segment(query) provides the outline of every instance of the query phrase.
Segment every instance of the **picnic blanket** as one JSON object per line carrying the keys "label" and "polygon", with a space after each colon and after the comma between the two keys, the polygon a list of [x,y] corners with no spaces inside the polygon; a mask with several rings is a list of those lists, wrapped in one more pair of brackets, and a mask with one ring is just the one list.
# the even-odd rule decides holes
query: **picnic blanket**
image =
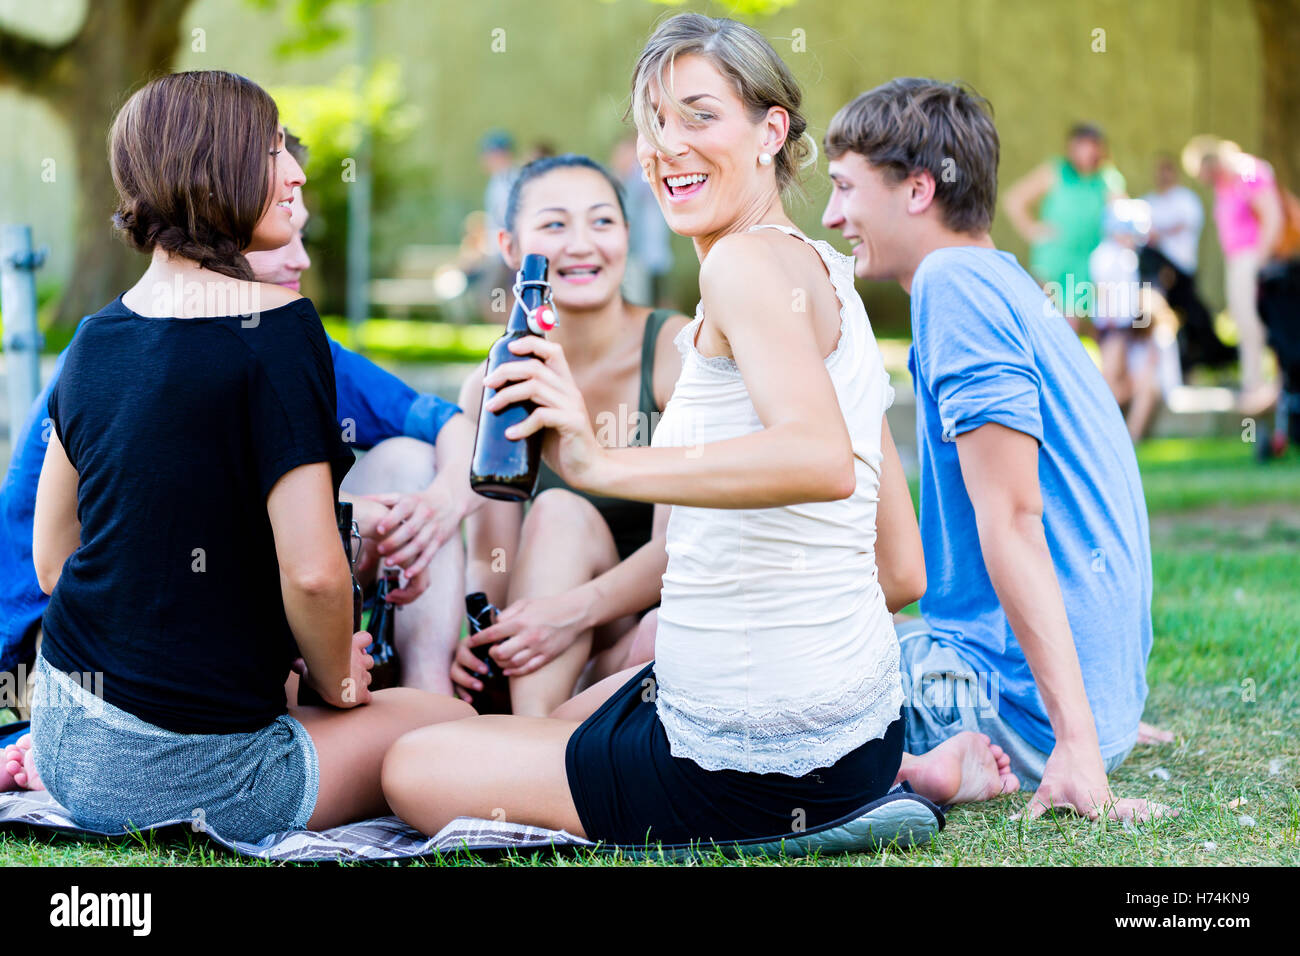
{"label": "picnic blanket", "polygon": [[[492,856],[511,851],[531,853],[551,849],[591,848],[598,852],[618,852],[628,857],[682,860],[698,855],[803,857],[815,853],[872,852],[886,846],[909,847],[925,843],[945,826],[943,810],[914,792],[904,783],[883,797],[837,821],[802,832],[727,844],[624,846],[598,844],[569,833],[503,821],[463,817],[455,819],[430,839],[392,816],[363,821],[323,831],[290,831],[273,834],[254,844],[230,840],[209,829],[202,832],[214,842],[241,855],[278,862],[351,862],[392,860],[463,853]],[[94,837],[121,836],[78,827],[46,791],[11,791],[0,793],[0,826],[21,825]],[[160,822],[148,830],[193,826],[191,819]]]}

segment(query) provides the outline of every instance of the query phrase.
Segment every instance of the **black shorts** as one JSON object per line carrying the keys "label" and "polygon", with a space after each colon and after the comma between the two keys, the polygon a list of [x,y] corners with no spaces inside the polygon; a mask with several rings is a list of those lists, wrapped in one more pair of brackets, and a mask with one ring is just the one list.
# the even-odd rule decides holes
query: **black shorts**
{"label": "black shorts", "polygon": [[677,844],[700,840],[720,842],[785,835],[834,821],[887,794],[902,762],[904,727],[901,713],[881,738],[868,741],[827,767],[796,777],[778,773],[754,773],[729,769],[708,771],[690,759],[673,756],[653,699],[653,662],[626,683],[571,735],[566,748],[566,774],[578,815],[587,838],[620,845]]}

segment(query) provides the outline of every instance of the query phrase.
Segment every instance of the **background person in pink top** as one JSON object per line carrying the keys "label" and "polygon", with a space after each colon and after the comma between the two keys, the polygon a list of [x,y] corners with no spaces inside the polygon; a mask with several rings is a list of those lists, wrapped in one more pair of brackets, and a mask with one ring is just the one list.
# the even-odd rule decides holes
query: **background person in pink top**
{"label": "background person in pink top", "polygon": [[1263,380],[1262,361],[1265,334],[1257,309],[1258,270],[1267,262],[1282,230],[1282,209],[1272,169],[1268,163],[1241,150],[1235,143],[1207,135],[1192,138],[1183,151],[1183,165],[1188,174],[1215,188],[1214,216],[1225,261],[1226,304],[1238,331],[1241,375],[1240,411],[1249,414],[1259,413],[1273,405],[1277,390]]}

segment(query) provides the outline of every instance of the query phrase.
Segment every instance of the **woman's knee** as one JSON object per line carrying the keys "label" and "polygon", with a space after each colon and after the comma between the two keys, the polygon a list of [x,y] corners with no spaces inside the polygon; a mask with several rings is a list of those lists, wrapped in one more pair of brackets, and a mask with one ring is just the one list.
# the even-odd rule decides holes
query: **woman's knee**
{"label": "woman's knee", "polygon": [[561,488],[552,488],[544,491],[534,499],[525,517],[524,524],[525,533],[536,533],[557,530],[571,532],[576,525],[587,526],[600,521],[600,515],[592,503],[575,492]]}
{"label": "woman's knee", "polygon": [[582,573],[598,573],[618,562],[618,552],[613,536],[601,514],[590,501],[567,489],[552,488],[538,495],[525,516],[520,539],[520,556],[524,559],[539,557],[538,546],[544,550],[543,556],[549,561],[551,556],[562,551],[570,565],[579,556],[589,564]]}
{"label": "woman's knee", "polygon": [[419,490],[428,486],[436,476],[435,447],[423,440],[402,436],[384,440],[369,450],[353,471],[356,485],[365,487],[355,489],[373,492]]}
{"label": "woman's knee", "polygon": [[[383,795],[393,811],[405,819],[411,807],[420,805],[436,798],[438,779],[454,779],[453,757],[455,750],[453,743],[454,735],[449,735],[444,727],[433,725],[412,730],[397,738],[388,749],[382,761],[380,779]],[[437,767],[437,773],[430,772]]]}
{"label": "woman's knee", "polygon": [[464,812],[470,801],[466,786],[479,778],[484,760],[484,750],[490,751],[491,735],[484,732],[491,729],[492,717],[475,717],[466,721],[442,722],[414,729],[398,737],[385,753],[380,772],[381,789],[390,808],[408,822],[424,827],[443,815],[449,818]]}

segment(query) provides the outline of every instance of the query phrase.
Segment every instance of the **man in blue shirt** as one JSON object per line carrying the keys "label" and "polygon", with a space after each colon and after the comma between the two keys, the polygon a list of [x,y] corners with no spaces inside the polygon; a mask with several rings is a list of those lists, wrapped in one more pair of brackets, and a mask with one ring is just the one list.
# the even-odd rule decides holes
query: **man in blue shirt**
{"label": "man in blue shirt", "polygon": [[1143,819],[1167,810],[1144,799],[1116,799],[1106,778],[1135,744],[1146,695],[1145,669],[1152,638],[1152,578],[1146,509],[1135,455],[1119,410],[1099,372],[1060,313],[1011,254],[996,249],[989,235],[996,199],[998,136],[983,100],[958,86],[901,78],[861,95],[835,115],[825,138],[834,188],[822,223],[850,240],[858,278],[897,280],[911,296],[913,344],[909,361],[916,393],[922,536],[928,583],[919,621],[900,625],[909,753],[921,754],[965,729],[985,733],[1011,756],[1011,768],[1025,786],[1036,788],[1031,817],[1055,806],[1084,814]]}
{"label": "man in blue shirt", "polygon": [[[372,362],[330,340],[336,378],[337,410],[342,438],[368,453],[352,468],[343,485],[342,497],[352,500],[364,547],[356,570],[363,581],[373,579],[379,556],[404,570],[408,583],[390,596],[407,607],[397,617],[396,639],[403,659],[403,684],[451,694],[449,669],[462,622],[464,557],[459,534],[459,521],[483,501],[467,485],[475,428],[458,406],[431,394],[421,394]],[[51,378],[32,407],[13,445],[13,453],[0,493],[0,671],[16,674],[8,686],[14,689],[34,660],[40,621],[49,599],[40,589],[32,559],[32,526],[36,491],[51,428],[47,404],[64,362],[61,354]],[[291,215],[298,231],[293,241],[281,249],[247,254],[257,279],[297,289],[300,275],[310,264],[301,238],[308,214],[297,189]],[[16,703],[25,712],[25,701],[2,701],[0,706]]]}

